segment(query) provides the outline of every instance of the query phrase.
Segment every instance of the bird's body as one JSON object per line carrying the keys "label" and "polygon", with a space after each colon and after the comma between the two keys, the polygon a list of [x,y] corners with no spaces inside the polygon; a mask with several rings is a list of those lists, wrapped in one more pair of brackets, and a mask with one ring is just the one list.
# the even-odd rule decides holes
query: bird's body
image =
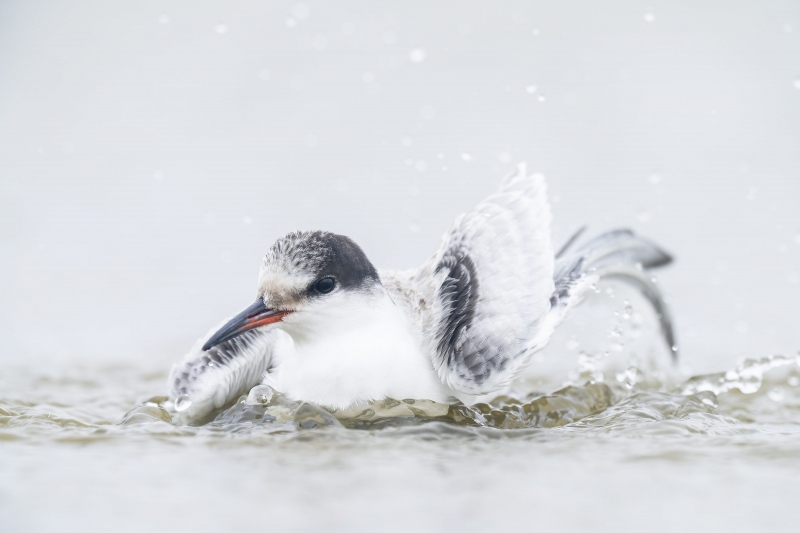
{"label": "bird's body", "polygon": [[626,231],[611,232],[595,239],[570,254],[554,254],[550,238],[550,213],[543,176],[527,176],[522,165],[494,194],[457,220],[434,255],[416,271],[377,271],[360,248],[348,238],[325,232],[296,232],[276,241],[262,262],[256,303],[199,343],[170,374],[170,398],[183,403],[186,421],[197,421],[234,400],[241,393],[262,381],[293,399],[340,410],[369,400],[417,398],[445,402],[457,399],[467,403],[504,389],[549,339],[553,331],[588,286],[604,276],[622,277],[637,284],[658,310],[666,340],[672,345],[671,326],[662,300],[644,269],[669,262],[669,257],[654,246]]}

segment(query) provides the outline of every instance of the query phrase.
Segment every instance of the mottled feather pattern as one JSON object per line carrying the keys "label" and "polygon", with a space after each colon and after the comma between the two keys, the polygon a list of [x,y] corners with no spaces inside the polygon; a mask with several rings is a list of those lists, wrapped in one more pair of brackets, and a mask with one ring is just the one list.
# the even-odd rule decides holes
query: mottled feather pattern
{"label": "mottled feather pattern", "polygon": [[536,345],[539,333],[538,322],[549,310],[553,288],[553,252],[550,240],[550,213],[544,177],[540,175],[527,176],[522,166],[507,179],[499,191],[485,200],[472,211],[458,218],[437,253],[417,272],[416,283],[421,284],[427,279],[432,286],[434,323],[429,335],[434,355],[434,366],[443,382],[455,390],[474,395],[495,392],[509,383],[520,366],[526,362],[530,347]]}
{"label": "mottled feather pattern", "polygon": [[[170,389],[170,397],[173,401],[183,394],[188,395],[192,401],[191,407],[185,414],[179,413],[175,416],[182,416],[189,420],[200,420],[215,410],[229,404],[252,387],[260,382],[270,363],[274,334],[254,329],[204,352],[201,347],[205,339],[201,340],[186,356],[183,361],[173,367],[169,377]],[[214,328],[207,337],[218,328]]]}
{"label": "mottled feather pattern", "polygon": [[325,261],[331,252],[329,247],[325,246],[324,232],[295,231],[277,240],[270,248],[262,260],[262,269],[271,269],[278,270],[283,273],[315,271]]}
{"label": "mottled feather pattern", "polygon": [[[455,364],[455,359],[462,350],[463,342],[473,321],[476,307],[479,297],[479,284],[474,265],[463,249],[455,248],[445,255],[437,266],[436,273],[443,271],[447,274],[439,289],[438,297],[449,319],[441,323],[438,338],[437,353],[445,355],[448,365]],[[464,360],[468,372],[478,380],[484,379],[486,362],[473,356]]]}

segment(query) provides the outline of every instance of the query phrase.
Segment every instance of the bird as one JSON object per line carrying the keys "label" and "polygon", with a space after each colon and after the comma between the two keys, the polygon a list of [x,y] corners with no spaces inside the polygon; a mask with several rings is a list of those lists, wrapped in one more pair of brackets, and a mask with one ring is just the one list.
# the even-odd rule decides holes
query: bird
{"label": "bird", "polygon": [[462,402],[469,405],[502,392],[546,345],[558,325],[598,281],[614,277],[633,285],[647,298],[658,316],[661,334],[674,357],[677,353],[671,317],[664,299],[649,270],[671,263],[671,255],[627,228],[605,232],[578,246],[583,228],[555,252],[551,237],[551,214],[545,177],[538,173],[528,174],[523,163],[504,179],[498,189],[470,211],[459,216],[444,235],[436,252],[416,270],[377,270],[361,248],[349,237],[323,231],[295,231],[275,241],[261,261],[255,301],[234,317],[211,329],[172,369],[168,379],[169,397],[179,418],[189,423],[207,419],[256,385],[265,384],[294,401],[307,402],[335,411],[382,399],[424,399],[445,403]]}

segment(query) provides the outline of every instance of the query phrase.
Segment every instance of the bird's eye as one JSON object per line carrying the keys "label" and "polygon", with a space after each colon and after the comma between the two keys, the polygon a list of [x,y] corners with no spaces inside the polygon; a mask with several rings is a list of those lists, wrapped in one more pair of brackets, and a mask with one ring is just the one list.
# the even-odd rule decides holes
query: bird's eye
{"label": "bird's eye", "polygon": [[333,278],[329,277],[325,277],[316,282],[315,287],[317,291],[324,294],[329,293],[333,290],[335,286],[335,282]]}

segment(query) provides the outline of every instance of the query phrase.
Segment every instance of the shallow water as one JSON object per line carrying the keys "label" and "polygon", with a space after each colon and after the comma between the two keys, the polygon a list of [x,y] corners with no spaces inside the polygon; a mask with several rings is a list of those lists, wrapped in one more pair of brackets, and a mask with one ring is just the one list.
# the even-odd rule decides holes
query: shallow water
{"label": "shallow water", "polygon": [[515,391],[488,404],[448,406],[420,400],[386,400],[339,413],[291,401],[261,385],[207,424],[193,427],[173,425],[174,407],[147,394],[163,389],[164,374],[124,366],[58,369],[37,373],[23,370],[3,374],[0,404],[0,531],[108,531],[177,530],[212,531],[260,527],[278,530],[395,530],[577,530],[585,528],[666,531],[682,527],[745,530],[794,531],[787,514],[800,490],[800,418],[800,357],[773,356],[747,361],[723,374],[655,379],[632,367],[623,372],[600,371],[576,373],[566,386],[541,393],[522,382]]}
{"label": "shallow water", "polygon": [[[800,312],[800,87],[800,3],[795,0],[732,2],[547,2],[385,2],[368,11],[362,2],[105,2],[84,10],[72,3],[3,0],[0,4],[0,335],[0,533],[8,531],[589,531],[795,531],[800,482],[796,361],[768,369],[763,364],[693,381],[699,372],[734,370],[736,360],[800,349],[796,323]],[[469,410],[401,402],[371,414],[335,420],[313,409],[241,404],[202,427],[177,427],[149,399],[165,393],[168,368],[207,329],[251,300],[260,257],[275,239],[295,229],[327,229],[353,237],[378,267],[411,268],[426,260],[453,219],[485,197],[518,160],[549,179],[557,244],[585,223],[591,233],[628,226],[674,253],[676,265],[660,274],[674,312],[686,375],[666,376],[647,366],[649,351],[633,344],[656,334],[626,330],[623,345],[642,357],[617,369],[598,368],[588,349],[591,318],[570,317],[573,333],[558,329],[552,358],[534,361],[535,375],[493,406]],[[595,327],[605,350],[622,349],[617,324]],[[567,366],[541,380],[543,362]]]}

